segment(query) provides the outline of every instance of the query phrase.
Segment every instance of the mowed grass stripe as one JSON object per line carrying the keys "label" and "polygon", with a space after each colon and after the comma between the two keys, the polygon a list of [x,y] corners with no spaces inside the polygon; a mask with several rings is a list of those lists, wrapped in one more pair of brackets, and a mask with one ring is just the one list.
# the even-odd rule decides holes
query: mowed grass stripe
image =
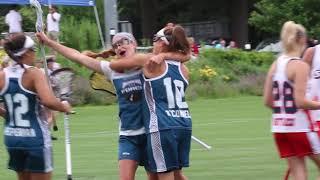
{"label": "mowed grass stripe", "polygon": [[[193,119],[193,135],[205,142],[214,148],[208,151],[198,144],[192,141],[192,148],[190,158],[190,167],[185,169],[184,173],[192,180],[228,180],[232,179],[243,180],[268,180],[281,179],[286,168],[285,161],[279,160],[270,131],[270,111],[262,106],[262,97],[240,97],[236,98],[216,99],[199,99],[189,103],[191,112]],[[75,108],[77,114],[70,116],[72,156],[73,173],[76,180],[118,180],[117,162],[118,130],[117,105],[111,106],[87,106]],[[59,116],[59,132],[53,132],[54,136],[58,136],[58,141],[54,141],[54,160],[55,168],[53,180],[65,180],[65,162],[63,121],[62,116]],[[0,137],[0,169],[1,179],[7,180],[16,179],[15,173],[6,169],[7,159],[7,153],[3,144],[3,139]],[[147,179],[143,168],[139,168],[136,177],[137,180]],[[310,171],[309,179],[315,179],[316,175],[316,170],[314,166],[309,163]]]}

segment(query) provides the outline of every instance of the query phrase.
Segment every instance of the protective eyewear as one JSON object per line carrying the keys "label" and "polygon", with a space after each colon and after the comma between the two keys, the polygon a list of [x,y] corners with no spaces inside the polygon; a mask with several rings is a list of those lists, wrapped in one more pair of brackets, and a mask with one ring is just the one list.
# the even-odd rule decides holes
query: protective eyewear
{"label": "protective eyewear", "polygon": [[112,47],[114,50],[118,48],[119,46],[128,45],[133,42],[127,39],[122,39],[116,42],[117,43],[112,44]]}

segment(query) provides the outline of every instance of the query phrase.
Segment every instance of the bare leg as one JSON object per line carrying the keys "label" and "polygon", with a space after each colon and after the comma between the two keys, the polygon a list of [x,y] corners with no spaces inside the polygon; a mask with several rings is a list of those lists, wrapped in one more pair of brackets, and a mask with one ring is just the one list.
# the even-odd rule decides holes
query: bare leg
{"label": "bare leg", "polygon": [[290,174],[290,169],[288,167],[285,173],[284,180],[289,180]]}
{"label": "bare leg", "polygon": [[148,172],[147,170],[147,172],[148,180],[159,180],[158,177],[157,173]]}
{"label": "bare leg", "polygon": [[23,171],[21,172],[17,172],[18,180],[31,180],[31,174],[29,172],[25,172]]}
{"label": "bare leg", "polygon": [[309,156],[311,160],[315,163],[318,169],[318,175],[317,180],[320,180],[320,154],[314,154],[316,155],[311,155]]}
{"label": "bare leg", "polygon": [[177,180],[188,180],[188,179],[184,174],[183,176],[182,170],[177,170],[175,171],[174,172],[174,179]]}
{"label": "bare leg", "polygon": [[161,173],[157,173],[158,175],[158,179],[161,180],[174,180],[174,173],[172,170],[171,172]]}
{"label": "bare leg", "polygon": [[50,172],[48,173],[30,173],[31,175],[31,180],[51,180],[52,173]]}
{"label": "bare leg", "polygon": [[290,174],[292,178],[293,176],[293,180],[307,180],[307,172],[305,162],[303,157],[291,157],[287,158],[288,165],[290,170]]}
{"label": "bare leg", "polygon": [[138,163],[136,161],[132,160],[120,160],[119,163],[119,180],[134,180],[135,178],[135,173],[138,166]]}
{"label": "bare leg", "polygon": [[51,127],[53,123],[53,115],[52,110],[51,110],[46,107],[45,106],[46,109],[45,110],[46,114],[49,127]]}
{"label": "bare leg", "polygon": [[54,111],[52,111],[52,119],[53,129],[54,131],[58,131],[58,129],[56,121],[56,112]]}

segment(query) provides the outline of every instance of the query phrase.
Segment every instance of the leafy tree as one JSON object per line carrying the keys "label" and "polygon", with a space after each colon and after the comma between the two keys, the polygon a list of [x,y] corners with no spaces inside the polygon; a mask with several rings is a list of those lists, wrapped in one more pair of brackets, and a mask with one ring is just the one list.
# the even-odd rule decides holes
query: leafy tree
{"label": "leafy tree", "polygon": [[310,36],[315,36],[319,35],[320,31],[320,13],[318,10],[320,7],[319,0],[261,0],[255,4],[255,10],[251,13],[251,17],[249,19],[249,23],[257,29],[257,30],[275,35],[278,35],[283,23],[289,20],[291,20],[301,24],[305,26],[309,32]]}

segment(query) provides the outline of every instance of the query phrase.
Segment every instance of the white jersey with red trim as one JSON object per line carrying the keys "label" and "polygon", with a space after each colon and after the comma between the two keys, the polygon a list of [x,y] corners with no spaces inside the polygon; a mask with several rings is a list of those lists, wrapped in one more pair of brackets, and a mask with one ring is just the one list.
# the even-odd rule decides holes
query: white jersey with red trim
{"label": "white jersey with red trim", "polygon": [[[310,76],[310,80],[308,86],[308,98],[309,98],[316,101],[320,101],[320,45],[316,45],[318,46],[315,46],[311,69]],[[320,121],[320,110],[312,110],[311,113],[311,117],[317,121]]]}
{"label": "white jersey with red trim", "polygon": [[286,72],[286,68],[289,61],[295,59],[301,59],[297,57],[290,57],[283,55],[277,59],[276,64],[276,70],[273,76],[273,102],[272,127],[272,132],[282,133],[295,132],[307,132],[315,130],[316,123],[311,119],[310,114],[308,110],[298,109],[295,104],[293,94],[294,90],[293,88],[293,84],[287,77]]}

